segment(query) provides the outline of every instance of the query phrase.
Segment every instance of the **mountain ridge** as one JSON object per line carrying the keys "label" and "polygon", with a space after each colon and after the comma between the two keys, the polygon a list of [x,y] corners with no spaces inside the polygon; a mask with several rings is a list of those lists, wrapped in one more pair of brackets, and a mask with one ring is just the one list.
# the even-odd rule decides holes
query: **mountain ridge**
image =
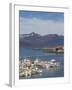
{"label": "mountain ridge", "polygon": [[19,41],[19,43],[20,47],[31,48],[42,48],[49,47],[53,47],[61,45],[63,46],[64,44],[64,36],[62,35],[55,34],[51,34],[41,35],[34,32],[33,32],[29,34],[20,34]]}

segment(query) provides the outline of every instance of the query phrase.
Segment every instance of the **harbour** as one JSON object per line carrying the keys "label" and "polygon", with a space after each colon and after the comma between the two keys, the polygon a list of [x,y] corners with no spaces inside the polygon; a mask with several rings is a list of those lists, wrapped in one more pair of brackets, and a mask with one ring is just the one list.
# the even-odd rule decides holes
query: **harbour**
{"label": "harbour", "polygon": [[[23,51],[23,49],[22,47],[23,52],[22,54],[24,55],[20,56],[23,58],[20,58],[19,63],[19,78],[22,79],[26,79],[37,78],[41,78],[56,77],[63,77],[64,76],[64,72],[63,68],[64,66],[62,58],[63,58],[63,54],[57,54],[59,55],[55,54],[51,53],[53,54],[50,53],[50,54],[36,50],[34,50],[30,51],[30,54],[29,51],[30,50],[32,49],[28,49],[28,52],[27,51],[27,49],[25,49]],[[27,55],[25,54],[27,53]],[[26,50],[26,53],[25,51]]]}

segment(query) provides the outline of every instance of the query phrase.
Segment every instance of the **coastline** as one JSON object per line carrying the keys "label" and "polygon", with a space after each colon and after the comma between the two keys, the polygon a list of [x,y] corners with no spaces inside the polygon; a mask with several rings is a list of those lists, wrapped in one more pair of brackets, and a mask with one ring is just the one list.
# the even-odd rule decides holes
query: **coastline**
{"label": "coastline", "polygon": [[41,50],[43,52],[50,53],[63,54],[64,54],[64,48],[62,47],[56,47],[52,48],[35,48],[32,50]]}

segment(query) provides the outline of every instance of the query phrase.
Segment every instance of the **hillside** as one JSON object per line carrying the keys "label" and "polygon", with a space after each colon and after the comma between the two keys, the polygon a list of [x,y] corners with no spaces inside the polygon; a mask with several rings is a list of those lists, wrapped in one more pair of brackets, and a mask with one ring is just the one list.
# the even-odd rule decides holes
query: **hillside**
{"label": "hillside", "polygon": [[55,47],[60,45],[63,46],[64,44],[64,36],[55,34],[41,35],[40,35],[36,33],[33,32],[29,34],[20,34],[20,36],[19,40],[20,38],[19,43],[20,47],[31,48],[38,48],[51,47]]}

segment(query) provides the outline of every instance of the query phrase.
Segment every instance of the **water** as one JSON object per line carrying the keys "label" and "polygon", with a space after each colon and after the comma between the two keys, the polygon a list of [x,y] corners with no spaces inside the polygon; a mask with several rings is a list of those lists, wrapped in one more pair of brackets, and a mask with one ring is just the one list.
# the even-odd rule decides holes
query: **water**
{"label": "water", "polygon": [[29,78],[44,78],[57,77],[64,77],[64,56],[65,55],[61,54],[47,53],[43,52],[40,50],[36,50],[25,48],[20,48],[20,52],[19,50],[20,54],[19,53],[20,58],[28,58],[29,57],[33,60],[35,60],[37,57],[41,59],[41,60],[50,61],[51,59],[55,59],[56,60],[60,63],[60,67],[55,69],[45,70],[47,69],[43,70],[42,74],[35,75]]}

